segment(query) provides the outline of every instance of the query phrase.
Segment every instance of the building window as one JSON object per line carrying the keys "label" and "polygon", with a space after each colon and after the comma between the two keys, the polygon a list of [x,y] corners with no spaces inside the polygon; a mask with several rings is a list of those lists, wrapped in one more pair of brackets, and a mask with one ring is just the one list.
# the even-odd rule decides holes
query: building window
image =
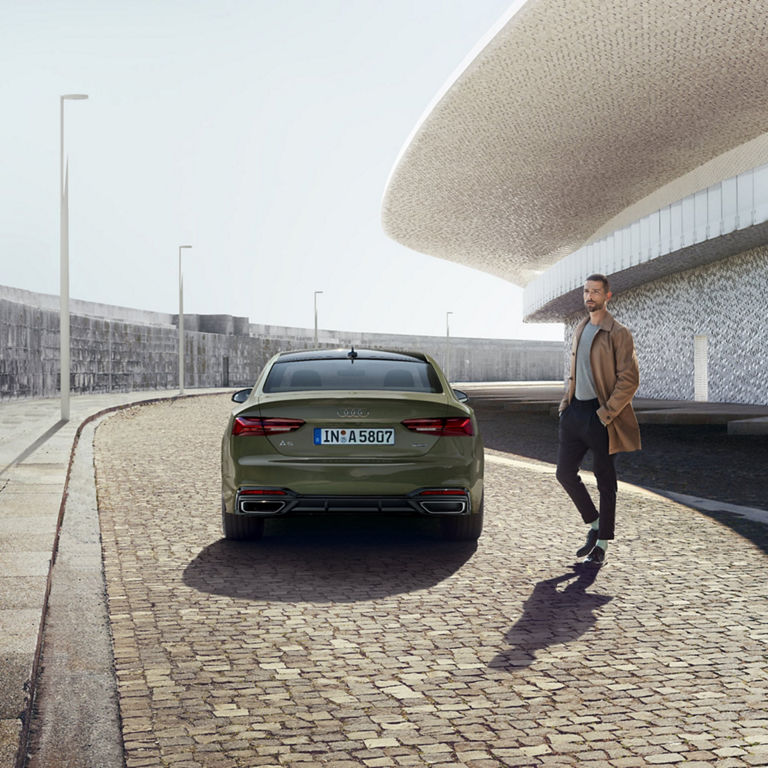
{"label": "building window", "polygon": [[694,397],[695,401],[708,402],[708,336],[704,335],[694,335]]}

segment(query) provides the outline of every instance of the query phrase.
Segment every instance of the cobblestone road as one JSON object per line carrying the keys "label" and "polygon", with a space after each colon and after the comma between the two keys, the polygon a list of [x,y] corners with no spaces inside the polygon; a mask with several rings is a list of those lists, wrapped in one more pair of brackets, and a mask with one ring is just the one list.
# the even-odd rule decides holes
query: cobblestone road
{"label": "cobblestone road", "polygon": [[573,550],[582,543],[583,529],[549,470],[494,453],[487,466],[486,529],[477,546],[444,542],[421,521],[344,519],[300,520],[272,525],[263,541],[247,545],[223,541],[219,525],[218,445],[230,401],[207,397],[131,409],[106,420],[96,433],[98,493],[127,766],[222,767],[248,766],[436,766],[639,766],[673,764],[717,766],[768,765],[768,601],[766,597],[766,555],[758,546],[716,521],[648,493],[621,488],[617,543],[609,551],[611,562],[595,576],[574,566]]}

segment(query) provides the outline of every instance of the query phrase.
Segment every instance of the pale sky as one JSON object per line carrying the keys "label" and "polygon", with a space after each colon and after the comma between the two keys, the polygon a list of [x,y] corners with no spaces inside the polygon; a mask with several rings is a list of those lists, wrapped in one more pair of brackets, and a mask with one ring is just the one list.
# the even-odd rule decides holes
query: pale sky
{"label": "pale sky", "polygon": [[510,6],[512,0],[0,0],[0,285],[59,294],[59,96],[84,92],[90,99],[65,103],[65,144],[70,166],[70,291],[72,298],[169,313],[178,311],[178,245],[193,245],[183,252],[185,312],[248,316],[253,323],[312,327],[314,291],[324,291],[317,299],[321,329],[444,335],[449,310],[451,335],[562,340],[562,326],[522,323],[522,289],[496,277],[409,250],[383,235],[380,217],[383,190],[398,153],[427,106],[471,50]]}

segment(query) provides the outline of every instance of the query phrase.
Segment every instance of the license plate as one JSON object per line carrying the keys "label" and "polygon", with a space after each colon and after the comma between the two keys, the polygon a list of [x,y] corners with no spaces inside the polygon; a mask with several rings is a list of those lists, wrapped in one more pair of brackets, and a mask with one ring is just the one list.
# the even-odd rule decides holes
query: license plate
{"label": "license plate", "polygon": [[365,428],[332,427],[328,428],[314,428],[314,445],[395,445],[395,430],[391,428]]}

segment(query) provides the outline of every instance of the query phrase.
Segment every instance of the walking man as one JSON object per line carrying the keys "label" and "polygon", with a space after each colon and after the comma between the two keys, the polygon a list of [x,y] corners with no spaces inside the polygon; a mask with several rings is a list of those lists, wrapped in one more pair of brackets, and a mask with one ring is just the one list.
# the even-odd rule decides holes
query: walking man
{"label": "walking man", "polygon": [[[631,403],[639,384],[638,364],[631,332],[608,313],[607,304],[612,295],[606,275],[593,274],[586,279],[583,292],[585,308],[590,314],[576,328],[573,339],[569,375],[565,394],[560,404],[559,446],[556,476],[576,506],[585,524],[590,525],[585,544],[576,552],[577,556],[598,567],[605,561],[608,542],[614,538],[617,479],[614,460],[616,453],[637,450],[641,447],[639,427]],[[579,475],[579,467],[588,450],[592,451],[594,472],[599,494],[599,512]]]}

